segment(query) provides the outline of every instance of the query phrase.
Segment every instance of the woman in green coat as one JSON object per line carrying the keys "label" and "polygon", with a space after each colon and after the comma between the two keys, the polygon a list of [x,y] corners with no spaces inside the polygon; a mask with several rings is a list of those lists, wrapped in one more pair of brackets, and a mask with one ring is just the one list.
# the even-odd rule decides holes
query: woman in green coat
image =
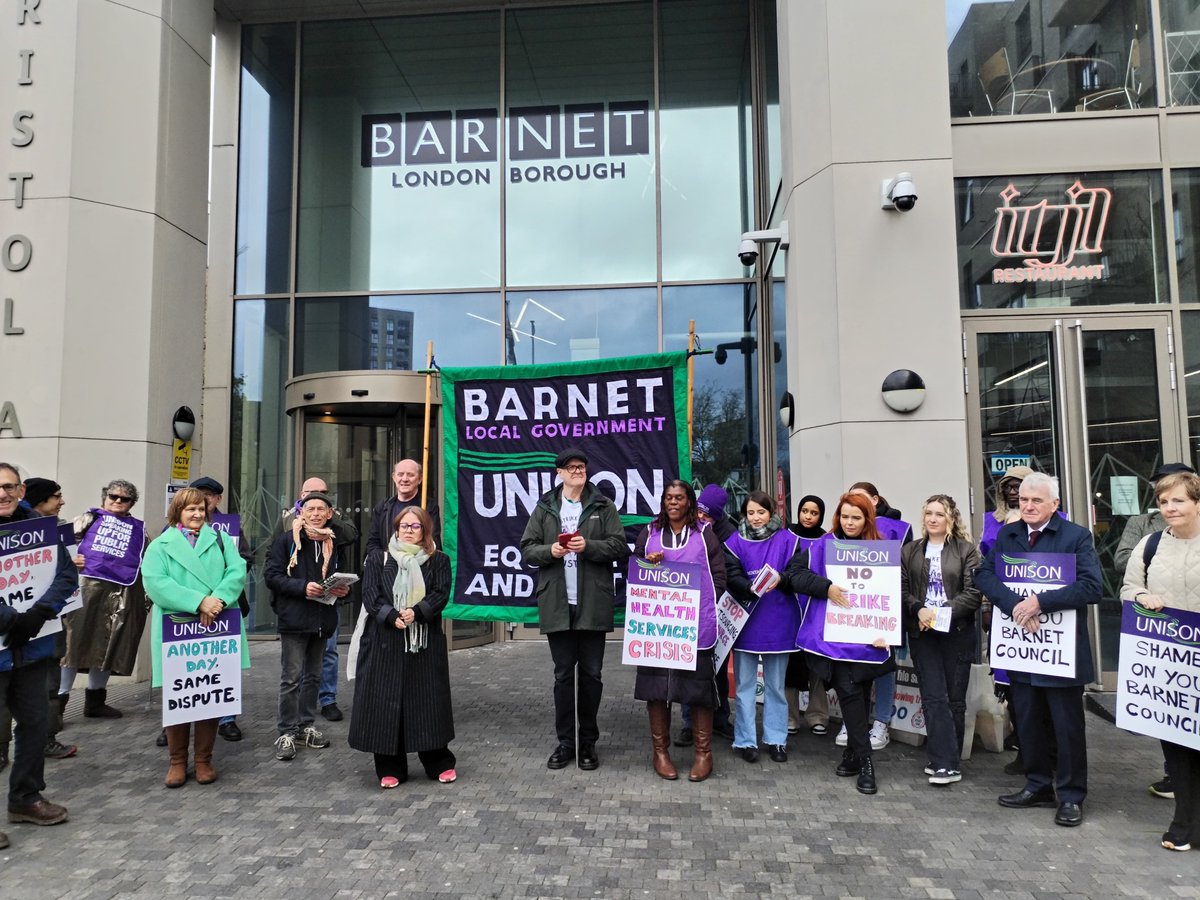
{"label": "woman in green coat", "polygon": [[[152,633],[153,686],[162,687],[162,613],[198,615],[204,628],[212,625],[229,606],[235,606],[245,584],[247,569],[233,541],[221,536],[207,524],[208,513],[204,495],[195,488],[186,488],[175,494],[168,512],[168,527],[147,549],[142,565],[143,582],[157,612],[151,617]],[[166,727],[171,766],[164,782],[168,788],[182,787],[186,779],[191,722]],[[209,784],[218,779],[211,762],[219,718],[195,722],[195,774],[198,784]],[[249,657],[243,621],[240,640],[242,668],[249,668]]]}

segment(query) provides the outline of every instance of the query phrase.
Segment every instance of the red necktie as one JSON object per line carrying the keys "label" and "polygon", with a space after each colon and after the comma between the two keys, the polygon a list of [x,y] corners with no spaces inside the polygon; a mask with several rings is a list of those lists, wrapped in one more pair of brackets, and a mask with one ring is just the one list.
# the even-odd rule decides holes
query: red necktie
{"label": "red necktie", "polygon": [[1041,530],[1034,530],[1029,533],[1028,539],[1031,550],[1036,544],[1041,535]]}

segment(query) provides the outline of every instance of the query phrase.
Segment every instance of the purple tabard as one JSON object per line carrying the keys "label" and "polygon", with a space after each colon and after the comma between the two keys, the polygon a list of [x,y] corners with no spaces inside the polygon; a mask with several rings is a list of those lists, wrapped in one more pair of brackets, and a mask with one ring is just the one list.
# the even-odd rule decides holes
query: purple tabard
{"label": "purple tabard", "polygon": [[660,551],[664,553],[664,559],[676,562],[690,563],[700,567],[703,574],[701,581],[697,649],[704,650],[714,647],[716,641],[716,601],[715,590],[706,547],[701,531],[690,531],[687,541],[683,547],[675,548],[664,547],[661,538],[661,532],[650,525],[645,550],[647,554]]}
{"label": "purple tabard", "polygon": [[876,517],[875,522],[877,529],[884,540],[906,541],[912,534],[912,526],[903,520],[884,517]]}
{"label": "purple tabard", "polygon": [[[803,619],[803,615],[799,600],[792,592],[776,587],[756,600],[750,608],[750,616],[734,646],[734,650],[761,653],[795,652],[796,648],[794,639]],[[790,531],[780,530],[765,540],[753,541],[736,534],[727,539],[726,546],[741,563],[751,582],[767,564],[782,575],[793,556],[800,539]]]}
{"label": "purple tabard", "polygon": [[[808,601],[803,622],[796,637],[796,644],[800,649],[835,660],[881,664],[889,658],[890,648],[879,649],[865,644],[851,644],[828,642],[824,639],[824,622],[828,599],[812,597]],[[831,531],[814,543],[810,550],[809,565],[811,571],[826,579],[825,552],[832,537]]]}
{"label": "purple tabard", "polygon": [[121,585],[132,585],[137,579],[145,543],[143,522],[130,516],[120,517],[106,511],[92,508],[96,518],[80,542],[77,552],[85,557],[85,565],[81,572],[83,576],[107,581]]}

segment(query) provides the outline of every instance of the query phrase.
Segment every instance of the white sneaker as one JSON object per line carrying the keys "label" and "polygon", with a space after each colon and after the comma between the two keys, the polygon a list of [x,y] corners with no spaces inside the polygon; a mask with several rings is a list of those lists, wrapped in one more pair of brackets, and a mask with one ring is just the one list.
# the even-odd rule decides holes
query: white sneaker
{"label": "white sneaker", "polygon": [[844,747],[848,745],[848,733],[846,725],[844,723],[835,739],[835,745],[837,746]]}
{"label": "white sneaker", "polygon": [[872,750],[880,750],[886,747],[890,742],[890,738],[888,726],[883,722],[876,720],[873,725],[870,734],[870,742]]}
{"label": "white sneaker", "polygon": [[930,775],[928,780],[930,784],[937,785],[945,785],[961,781],[962,777],[961,772],[957,770],[938,769]]}

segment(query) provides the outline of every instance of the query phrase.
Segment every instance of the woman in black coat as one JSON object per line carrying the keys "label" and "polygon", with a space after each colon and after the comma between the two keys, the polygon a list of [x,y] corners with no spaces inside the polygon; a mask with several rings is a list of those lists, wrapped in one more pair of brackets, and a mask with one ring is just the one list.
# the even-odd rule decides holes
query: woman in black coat
{"label": "woman in black coat", "polygon": [[396,518],[385,561],[379,554],[369,555],[365,564],[363,598],[367,616],[357,662],[357,680],[348,742],[352,748],[373,754],[381,788],[394,788],[407,779],[407,753],[416,751],[428,777],[447,784],[456,780],[455,757],[447,746],[454,736],[446,640],[441,627],[441,613],[449,599],[451,572],[448,557],[436,548],[431,518],[421,507],[408,506]]}

